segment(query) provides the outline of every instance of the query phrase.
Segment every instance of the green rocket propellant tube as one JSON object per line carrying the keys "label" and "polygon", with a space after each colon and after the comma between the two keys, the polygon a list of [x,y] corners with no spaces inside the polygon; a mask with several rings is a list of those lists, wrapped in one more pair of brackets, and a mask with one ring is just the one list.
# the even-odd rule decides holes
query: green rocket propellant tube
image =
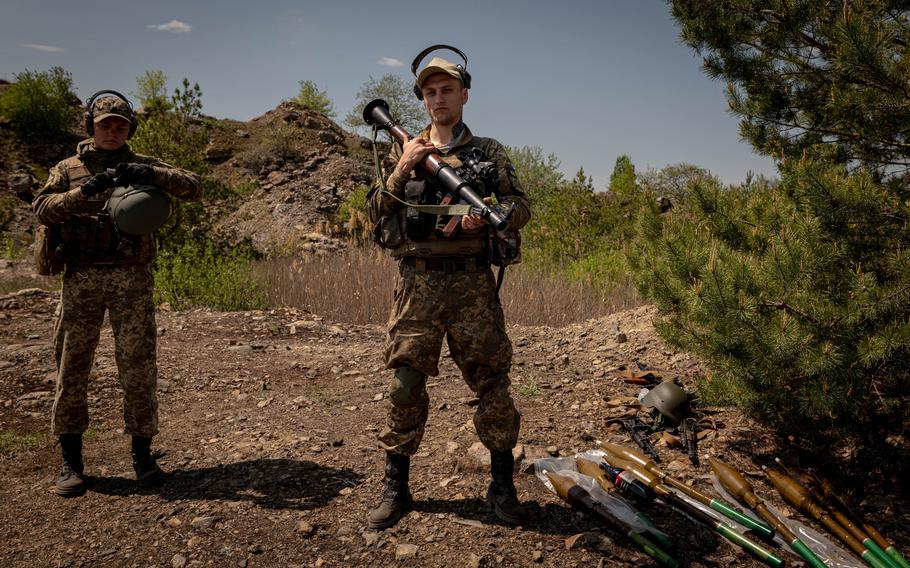
{"label": "green rocket propellant tube", "polygon": [[650,539],[616,516],[611,513],[591,496],[589,492],[577,484],[569,477],[552,472],[546,472],[546,476],[550,481],[559,497],[571,505],[594,514],[600,519],[610,524],[624,534],[644,552],[660,564],[668,568],[678,568],[679,563]]}
{"label": "green rocket propellant tube", "polygon": [[605,451],[625,460],[635,463],[656,476],[665,484],[695,500],[711,508],[730,519],[748,528],[761,537],[770,540],[774,534],[774,528],[763,522],[755,520],[739,511],[734,507],[726,502],[709,496],[677,480],[660,470],[653,461],[649,460],[639,452],[619,445],[608,443],[602,443],[601,448]]}
{"label": "green rocket propellant tube", "polygon": [[888,566],[892,568],[903,568],[891,557],[855,523],[840,511],[836,506],[812,480],[808,480],[798,472],[791,471],[778,457],[774,459],[778,465],[798,487],[793,488],[797,491],[801,490],[805,493],[805,497],[812,501],[821,508],[822,512],[827,514],[841,527]]}
{"label": "green rocket propellant tube", "polygon": [[873,568],[892,568],[891,562],[880,558],[878,554],[866,547],[846,529],[840,525],[825,511],[814,502],[805,487],[789,477],[771,469],[766,469],[765,472],[771,482],[787,503],[819,522]]}
{"label": "green rocket propellant tube", "polygon": [[[650,500],[656,494],[678,509],[688,514],[698,521],[713,529],[730,541],[773,568],[783,568],[785,561],[762,546],[743,535],[730,526],[716,520],[706,513],[681,498],[669,488],[659,482],[656,476],[633,463],[609,455],[604,457],[605,464],[599,464],[580,458],[575,458],[579,472],[590,476],[589,471],[600,470],[600,475],[608,482],[624,491]],[[626,478],[627,474],[633,476],[631,479]],[[600,477],[595,478],[602,484]]]}
{"label": "green rocket propellant tube", "polygon": [[738,471],[714,458],[709,458],[709,463],[723,486],[738,499],[745,503],[767,522],[775,528],[777,532],[781,535],[795,552],[814,568],[827,568],[826,564],[781,521],[769,510],[763,501],[755,494],[751,485]]}
{"label": "green rocket propellant tube", "polygon": [[819,475],[810,468],[809,473],[811,480],[829,502],[829,509],[839,508],[851,521],[860,526],[879,548],[883,550],[896,566],[903,568],[910,568],[910,564],[894,546],[891,542],[882,535],[856,512],[856,507],[852,504],[847,496],[837,490],[829,480]]}

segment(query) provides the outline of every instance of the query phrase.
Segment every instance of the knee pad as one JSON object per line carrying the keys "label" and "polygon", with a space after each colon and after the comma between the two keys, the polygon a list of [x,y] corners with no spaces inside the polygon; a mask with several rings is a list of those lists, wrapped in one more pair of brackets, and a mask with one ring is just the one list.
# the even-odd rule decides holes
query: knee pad
{"label": "knee pad", "polygon": [[400,406],[413,406],[417,401],[413,391],[417,387],[426,379],[426,375],[416,369],[411,367],[404,366],[395,369],[395,373],[390,390],[390,398],[395,405]]}

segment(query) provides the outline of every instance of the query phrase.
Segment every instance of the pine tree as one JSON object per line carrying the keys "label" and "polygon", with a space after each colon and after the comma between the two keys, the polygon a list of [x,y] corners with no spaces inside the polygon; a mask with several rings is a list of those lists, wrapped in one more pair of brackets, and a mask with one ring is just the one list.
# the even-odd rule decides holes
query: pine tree
{"label": "pine tree", "polygon": [[[743,117],[743,134],[757,150],[780,157],[780,183],[755,178],[738,187],[726,187],[711,177],[692,176],[682,194],[687,206],[662,214],[654,203],[642,217],[636,244],[628,254],[641,292],[660,308],[659,332],[668,340],[701,356],[712,370],[698,390],[707,400],[732,402],[783,431],[828,448],[851,437],[860,449],[906,457],[910,449],[905,430],[910,421],[910,399],[903,389],[910,377],[906,362],[910,356],[910,210],[906,175],[900,168],[910,157],[903,141],[905,117],[910,118],[904,95],[910,61],[903,58],[906,17],[886,2],[676,1],[671,4],[685,39],[705,56],[707,71],[730,82],[731,108]],[[886,118],[886,107],[893,111],[893,123]]]}
{"label": "pine tree", "polygon": [[683,40],[703,56],[707,73],[728,83],[728,100],[733,113],[742,117],[741,134],[758,150],[769,155],[799,158],[806,152],[844,162],[857,161],[884,170],[909,167],[910,143],[910,68],[905,57],[910,41],[910,25],[906,2],[894,0],[832,0],[824,2],[802,0],[672,0],[672,13],[681,27]]}

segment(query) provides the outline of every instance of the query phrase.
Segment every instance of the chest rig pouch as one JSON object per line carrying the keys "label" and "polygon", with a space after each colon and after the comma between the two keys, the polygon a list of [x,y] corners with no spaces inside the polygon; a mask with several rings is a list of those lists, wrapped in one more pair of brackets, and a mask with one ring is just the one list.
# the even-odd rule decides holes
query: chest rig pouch
{"label": "chest rig pouch", "polygon": [[[405,213],[405,232],[410,239],[417,240],[425,240],[432,235],[438,222],[438,215],[429,214],[412,207],[407,207]],[[438,205],[442,199],[439,189],[430,181],[423,179],[415,179],[407,182],[405,189],[406,202],[416,205]]]}
{"label": "chest rig pouch", "polygon": [[91,264],[122,265],[144,263],[140,238],[118,232],[104,208],[108,191],[100,195],[86,201],[78,214],[65,222],[60,227],[63,244],[63,253],[66,263],[70,265]]}

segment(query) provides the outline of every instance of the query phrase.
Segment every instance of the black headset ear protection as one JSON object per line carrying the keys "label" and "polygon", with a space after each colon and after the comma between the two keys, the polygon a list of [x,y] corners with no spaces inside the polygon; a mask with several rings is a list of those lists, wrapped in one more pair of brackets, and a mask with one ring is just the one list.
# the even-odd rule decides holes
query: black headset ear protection
{"label": "black headset ear protection", "polygon": [[413,89],[414,93],[419,100],[423,100],[423,96],[420,85],[416,82],[418,66],[427,55],[433,51],[440,49],[445,49],[458,54],[464,60],[464,65],[458,64],[457,67],[463,87],[467,89],[471,89],[471,76],[467,70],[468,61],[466,55],[460,50],[452,46],[441,44],[437,44],[429,47],[420,52],[414,59],[411,65],[411,69],[412,73],[415,77],[415,83]]}
{"label": "black headset ear protection", "polygon": [[84,124],[86,132],[90,136],[94,136],[94,124],[93,109],[95,102],[101,95],[112,94],[126,103],[129,108],[130,114],[129,120],[130,122],[130,128],[127,139],[131,138],[135,132],[137,127],[135,112],[131,103],[125,96],[118,92],[113,90],[102,90],[93,94],[88,100],[84,114]]}

